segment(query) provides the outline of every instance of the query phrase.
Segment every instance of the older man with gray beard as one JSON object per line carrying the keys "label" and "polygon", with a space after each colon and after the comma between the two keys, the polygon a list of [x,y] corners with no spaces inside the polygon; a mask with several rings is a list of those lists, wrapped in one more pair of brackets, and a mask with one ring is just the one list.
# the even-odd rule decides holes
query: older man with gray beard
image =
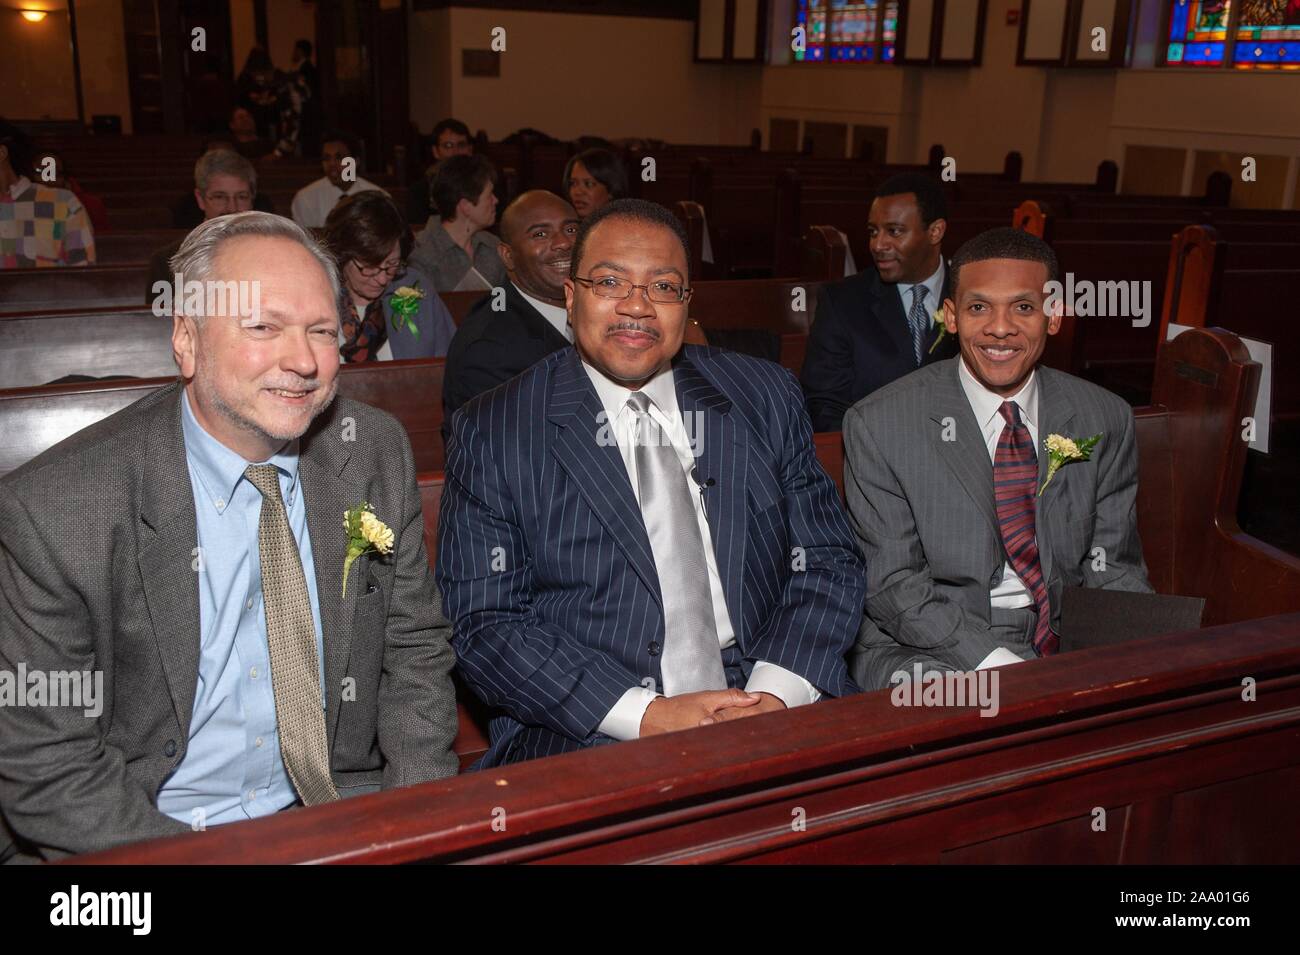
{"label": "older man with gray beard", "polygon": [[[252,295],[188,297],[177,303],[172,341],[181,379],[66,440],[0,481],[0,669],[103,670],[108,692],[97,719],[71,708],[0,708],[0,862],[65,856],[452,775],[456,715],[449,634],[427,563],[413,458],[406,434],[391,416],[349,399],[336,399],[339,277],[332,259],[303,229],[285,219],[257,211],[211,219],[192,232],[170,264],[206,288],[251,283]],[[201,298],[209,314],[187,313]]]}

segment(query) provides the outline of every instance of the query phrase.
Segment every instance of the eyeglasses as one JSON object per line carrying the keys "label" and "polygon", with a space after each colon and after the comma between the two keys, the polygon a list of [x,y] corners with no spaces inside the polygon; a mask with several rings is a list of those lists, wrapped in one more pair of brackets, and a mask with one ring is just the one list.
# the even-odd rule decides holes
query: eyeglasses
{"label": "eyeglasses", "polygon": [[591,288],[594,294],[607,299],[626,300],[635,288],[645,290],[648,301],[658,304],[682,304],[688,301],[694,290],[679,283],[666,280],[657,280],[645,285],[639,285],[618,277],[606,275],[593,278],[574,277],[574,281]]}
{"label": "eyeglasses", "polygon": [[406,260],[400,260],[392,265],[382,266],[365,266],[354,260],[353,265],[364,278],[373,278],[383,274],[392,277],[402,274],[407,268]]}

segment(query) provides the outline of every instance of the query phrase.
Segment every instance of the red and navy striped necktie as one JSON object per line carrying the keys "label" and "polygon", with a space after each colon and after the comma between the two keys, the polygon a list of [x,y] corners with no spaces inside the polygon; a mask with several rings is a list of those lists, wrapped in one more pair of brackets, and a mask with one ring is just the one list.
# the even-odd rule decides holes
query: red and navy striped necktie
{"label": "red and navy striped necktie", "polygon": [[997,443],[993,469],[995,503],[1002,542],[1008,563],[1034,598],[1038,615],[1032,646],[1039,656],[1056,654],[1060,640],[1050,629],[1050,604],[1041,568],[1036,540],[1036,492],[1038,469],[1035,451],[1028,429],[1021,421],[1018,404],[1004,401],[998,409],[1006,424]]}

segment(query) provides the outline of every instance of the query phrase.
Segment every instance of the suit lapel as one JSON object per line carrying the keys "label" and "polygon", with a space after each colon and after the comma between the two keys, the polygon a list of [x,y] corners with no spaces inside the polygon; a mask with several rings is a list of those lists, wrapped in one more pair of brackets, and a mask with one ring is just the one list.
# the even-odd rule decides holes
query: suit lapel
{"label": "suit lapel", "polygon": [[689,361],[689,345],[679,356],[674,368],[674,380],[679,406],[688,435],[696,442],[697,473],[700,481],[715,480],[715,485],[705,491],[706,511],[717,567],[722,581],[733,632],[740,640],[744,618],[744,571],[747,541],[747,501],[748,445],[740,439],[736,423],[730,413],[733,404]]}
{"label": "suit lapel", "polygon": [[[956,483],[969,495],[997,539],[1001,540],[994,502],[992,466],[982,432],[958,378],[958,358],[950,361],[949,365],[936,378],[931,396],[932,408],[930,415],[935,425],[930,436],[940,457],[951,471]],[[953,425],[952,440],[943,440],[949,422]]]}
{"label": "suit lapel", "polygon": [[328,752],[332,752],[339,715],[342,682],[351,650],[353,614],[357,598],[364,592],[368,559],[363,555],[350,569],[346,599],[342,595],[343,584],[342,573],[348,541],[343,525],[344,511],[362,502],[365,491],[360,484],[347,482],[342,475],[351,455],[344,443],[336,437],[341,432],[328,424],[334,420],[332,413],[313,427],[301,442],[299,467],[311,541],[321,619]]}
{"label": "suit lapel", "polygon": [[[1038,489],[1046,479],[1050,455],[1044,448],[1044,443],[1049,435],[1054,433],[1070,436],[1070,425],[1074,418],[1074,409],[1068,402],[1049,369],[1044,369],[1040,366],[1038,370],[1038,439],[1035,451],[1038,461]],[[1053,560],[1051,543],[1048,539],[1046,514],[1065,490],[1064,484],[1070,466],[1060,468],[1046,491],[1036,499],[1036,528],[1039,544],[1040,561],[1044,580],[1050,581]]]}
{"label": "suit lapel", "polygon": [[897,286],[882,282],[876,273],[871,298],[871,307],[872,317],[886,340],[892,343],[895,352],[906,366],[914,368],[914,353],[909,324]]}
{"label": "suit lapel", "polygon": [[180,383],[170,386],[174,393],[158,406],[146,453],[145,477],[140,515],[143,525],[138,562],[145,597],[165,676],[183,738],[188,738],[198,678],[200,651],[200,618],[198,577],[194,566],[197,530],[193,488],[190,481],[181,421]]}
{"label": "suit lapel", "polygon": [[922,365],[942,360],[952,356],[953,352],[950,346],[955,337],[948,335],[948,343],[941,347],[936,346],[942,326],[934,321],[934,314],[942,309],[943,300],[949,291],[951,280],[951,267],[949,262],[945,261],[943,286],[940,291],[940,301],[927,303],[927,330],[923,340]]}
{"label": "suit lapel", "polygon": [[507,304],[507,308],[514,310],[530,336],[546,343],[553,351],[567,346],[571,343],[529,302],[519,293],[512,282],[505,284]]}
{"label": "suit lapel", "polygon": [[606,422],[604,408],[575,348],[556,364],[547,420],[558,426],[552,452],[592,511],[624,553],[630,564],[662,607],[662,598],[653,555],[640,511],[610,423]]}

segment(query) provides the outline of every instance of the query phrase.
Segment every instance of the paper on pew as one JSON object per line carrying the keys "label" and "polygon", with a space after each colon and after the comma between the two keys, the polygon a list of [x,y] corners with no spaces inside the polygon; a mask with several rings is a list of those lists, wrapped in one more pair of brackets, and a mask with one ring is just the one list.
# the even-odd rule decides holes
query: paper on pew
{"label": "paper on pew", "polygon": [[703,263],[713,264],[714,260],[707,218],[707,214],[701,205],[702,232],[703,236],[702,242],[701,259]]}
{"label": "paper on pew", "polygon": [[844,243],[845,249],[845,254],[844,277],[847,278],[856,274],[858,270],[852,253],[847,234],[841,230],[837,230]]}
{"label": "paper on pew", "polygon": [[[1262,368],[1259,387],[1253,412],[1255,423],[1255,440],[1249,443],[1249,448],[1265,453],[1269,453],[1273,352],[1273,344],[1238,336],[1247,348],[1251,358],[1260,364]],[[1168,326],[1167,340],[1171,340],[1192,327],[1171,322]]]}
{"label": "paper on pew", "polygon": [[452,290],[457,292],[465,291],[491,290],[493,286],[476,268],[471,267]]}

